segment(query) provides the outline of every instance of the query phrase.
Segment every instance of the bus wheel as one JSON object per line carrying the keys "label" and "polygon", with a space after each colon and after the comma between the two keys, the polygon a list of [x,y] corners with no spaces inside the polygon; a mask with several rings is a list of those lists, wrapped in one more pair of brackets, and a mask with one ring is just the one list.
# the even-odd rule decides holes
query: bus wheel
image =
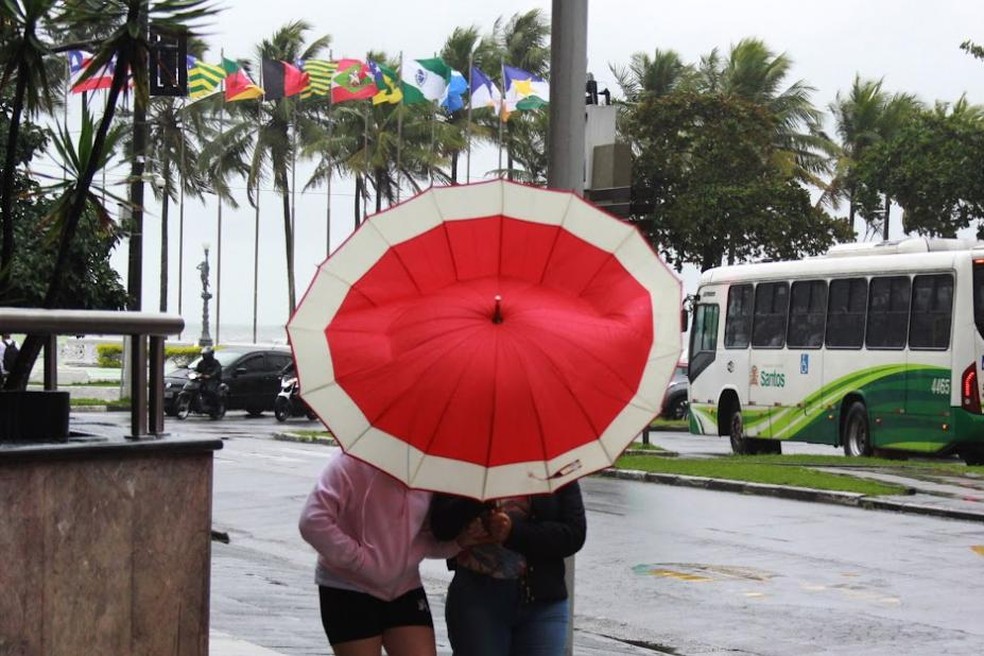
{"label": "bus wheel", "polygon": [[862,402],[855,401],[849,408],[844,426],[844,432],[842,440],[845,455],[850,457],[871,456],[872,448],[868,418],[865,406]]}
{"label": "bus wheel", "polygon": [[744,436],[743,427],[743,421],[740,409],[735,409],[732,415],[730,425],[730,441],[733,452],[737,455],[752,455],[754,452],[750,439]]}

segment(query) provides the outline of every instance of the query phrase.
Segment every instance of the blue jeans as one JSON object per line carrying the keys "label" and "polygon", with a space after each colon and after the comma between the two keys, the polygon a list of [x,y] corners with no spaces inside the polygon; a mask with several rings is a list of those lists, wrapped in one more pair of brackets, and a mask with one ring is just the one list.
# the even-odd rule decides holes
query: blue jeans
{"label": "blue jeans", "polygon": [[460,568],[456,570],[448,591],[445,614],[450,643],[456,656],[564,656],[568,631],[568,600],[523,603],[520,582],[514,579],[497,579]]}

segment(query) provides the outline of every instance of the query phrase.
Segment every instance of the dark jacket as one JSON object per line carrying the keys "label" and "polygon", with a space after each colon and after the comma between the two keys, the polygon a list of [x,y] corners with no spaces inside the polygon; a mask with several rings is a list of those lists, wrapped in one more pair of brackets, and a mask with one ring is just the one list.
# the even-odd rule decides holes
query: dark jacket
{"label": "dark jacket", "polygon": [[[523,555],[527,561],[526,585],[532,600],[553,601],[567,598],[564,559],[580,550],[586,538],[586,524],[584,507],[579,486],[576,481],[550,495],[532,496],[529,519],[514,520],[510,534],[503,546]],[[489,509],[490,505],[466,498],[436,494],[431,503],[431,525],[434,536],[440,540],[453,540],[470,521]],[[448,560],[449,569],[455,569],[455,560]]]}

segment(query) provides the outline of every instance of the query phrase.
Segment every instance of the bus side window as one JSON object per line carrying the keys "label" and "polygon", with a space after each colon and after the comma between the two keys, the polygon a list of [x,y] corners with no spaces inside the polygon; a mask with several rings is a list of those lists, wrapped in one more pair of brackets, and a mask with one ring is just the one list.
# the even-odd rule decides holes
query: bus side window
{"label": "bus side window", "polygon": [[867,281],[862,278],[834,280],[830,282],[826,337],[827,346],[831,348],[860,348],[863,342],[867,302]]}
{"label": "bus side window", "polygon": [[827,282],[820,280],[812,281],[797,281],[792,284],[787,335],[787,346],[791,348],[818,348],[823,345],[827,306]]}
{"label": "bus side window", "polygon": [[785,281],[774,283],[760,283],[756,287],[752,328],[752,348],[781,348],[784,343],[788,304],[788,285]]}
{"label": "bus side window", "polygon": [[909,309],[911,294],[911,282],[909,276],[887,276],[871,278],[867,325],[865,337],[866,348],[883,349],[897,349],[905,347],[908,329]]}
{"label": "bus side window", "polygon": [[912,291],[912,303],[909,330],[909,347],[915,349],[945,349],[949,346],[952,317],[953,279],[951,274],[938,274],[936,275],[918,275],[914,277]]}
{"label": "bus side window", "polygon": [[753,288],[751,284],[733,286],[729,288],[724,338],[724,347],[730,349],[743,349],[748,347],[750,341],[751,325],[753,306],[752,302],[753,296]]}

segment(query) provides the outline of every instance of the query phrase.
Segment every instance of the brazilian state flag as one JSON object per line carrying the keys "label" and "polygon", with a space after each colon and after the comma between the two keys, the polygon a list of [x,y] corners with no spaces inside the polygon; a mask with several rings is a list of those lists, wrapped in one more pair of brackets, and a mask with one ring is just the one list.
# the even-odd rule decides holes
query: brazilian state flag
{"label": "brazilian state flag", "polygon": [[263,72],[262,84],[266,100],[274,100],[299,94],[309,85],[309,74],[286,62],[281,61],[264,59],[262,64]]}

